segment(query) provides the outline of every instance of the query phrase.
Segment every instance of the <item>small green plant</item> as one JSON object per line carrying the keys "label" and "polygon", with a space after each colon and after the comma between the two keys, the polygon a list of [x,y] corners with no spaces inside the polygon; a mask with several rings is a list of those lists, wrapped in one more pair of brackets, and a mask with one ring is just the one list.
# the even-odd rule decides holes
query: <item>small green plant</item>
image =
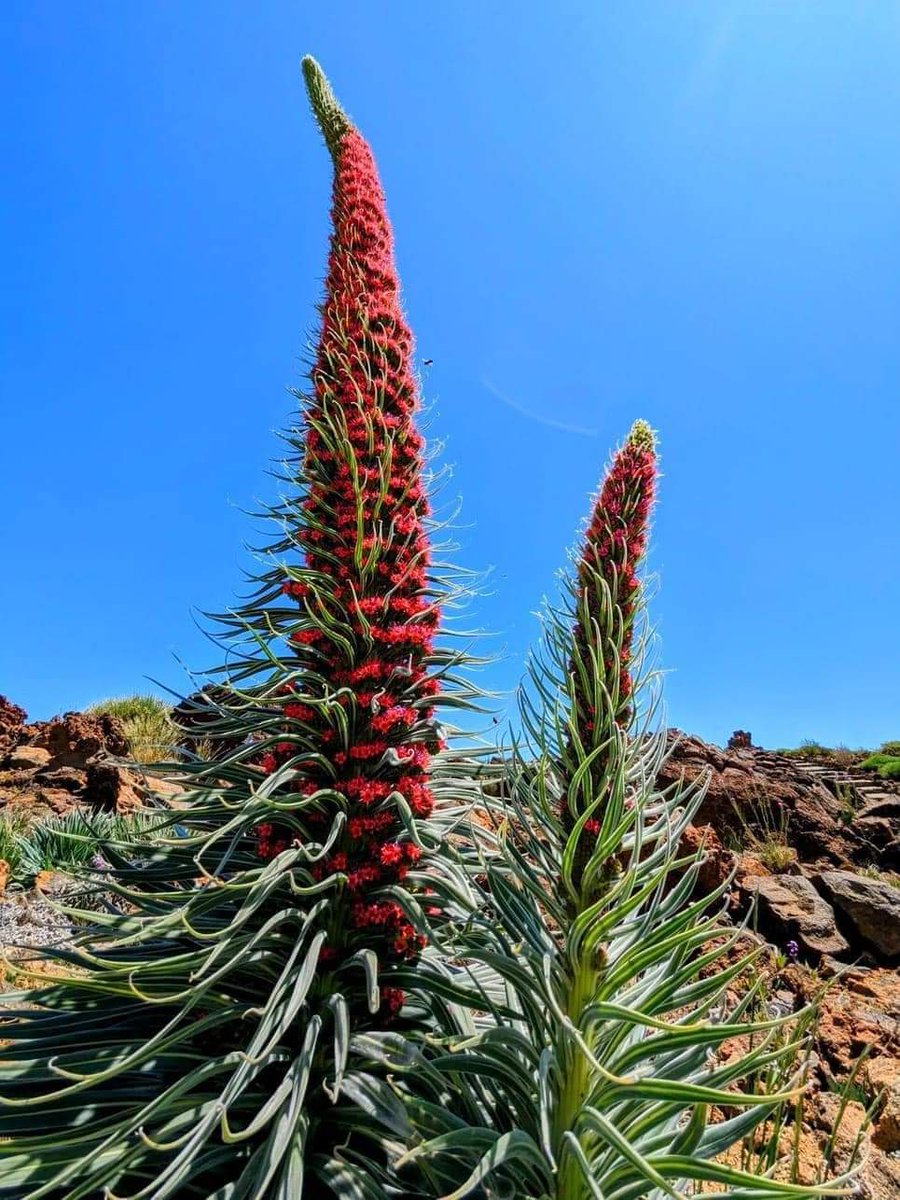
{"label": "small green plant", "polygon": [[839,1105],[832,1129],[823,1150],[822,1164],[818,1176],[819,1182],[824,1182],[829,1174],[841,1166],[834,1161],[839,1134],[847,1112],[848,1105],[852,1103],[860,1104],[865,1109],[865,1114],[843,1168],[856,1164],[860,1158],[864,1131],[869,1125],[877,1106],[877,1097],[872,1099],[858,1080],[861,1069],[870,1052],[867,1046],[856,1059],[848,1075],[842,1081],[826,1076],[826,1089],[839,1097]]}
{"label": "small green plant", "polygon": [[732,849],[753,853],[769,870],[780,873],[794,861],[795,854],[788,841],[789,812],[781,800],[771,798],[767,792],[760,791],[740,804],[731,801],[740,825],[730,839]]}
{"label": "small green plant", "polygon": [[[740,1163],[742,1170],[758,1177],[770,1172],[781,1162],[785,1173],[785,1181],[796,1186],[800,1181],[800,1150],[799,1137],[803,1122],[804,1092],[799,1089],[780,1103],[760,1126],[745,1136],[741,1145]],[[810,1073],[816,1013],[811,1009],[804,1012],[795,1024],[778,1028],[770,1041],[784,1052],[784,1057],[774,1056],[761,1070],[746,1080],[746,1086],[760,1094],[770,1094],[783,1088],[789,1079],[807,1081]],[[770,1013],[779,964],[788,961],[779,953],[775,958],[776,975],[768,983],[762,976],[758,982],[757,999],[761,1006],[761,1017]],[[761,1036],[757,1034],[748,1039],[750,1049],[754,1049]],[[789,1138],[789,1149],[784,1145]]]}
{"label": "small green plant", "polygon": [[893,887],[900,888],[900,875],[893,872],[884,871],[876,865],[872,864],[860,870],[860,874],[867,878],[880,882],[885,883]]}
{"label": "small green plant", "polygon": [[86,709],[87,714],[96,716],[105,713],[118,718],[122,723],[129,742],[131,758],[140,763],[152,763],[171,760],[175,753],[178,735],[171,718],[169,706],[158,697],[148,694],[137,694],[130,696],[108,699],[93,704]]}
{"label": "small green plant", "polygon": [[813,739],[804,739],[795,752],[798,756],[808,758],[814,758],[827,757],[831,754],[830,749]]}
{"label": "small green plant", "polygon": [[0,816],[0,859],[8,863],[10,879],[14,877],[20,863],[22,842],[26,836],[31,823],[27,813],[21,809],[15,809],[4,811]]}
{"label": "small green plant", "polygon": [[832,749],[830,753],[830,760],[837,766],[845,769],[854,765],[858,760],[861,752],[853,750],[844,744],[839,744]]}
{"label": "small green plant", "polygon": [[836,796],[840,804],[839,819],[843,824],[851,824],[856,816],[856,809],[855,792],[851,784],[845,783],[838,783],[836,787]]}
{"label": "small green plant", "polygon": [[894,757],[900,757],[900,740],[892,740],[882,743],[880,749],[881,753]]}
{"label": "small green plant", "polygon": [[795,853],[791,847],[784,841],[770,835],[765,840],[755,842],[752,847],[756,855],[765,866],[776,873],[783,871],[794,861]]}
{"label": "small green plant", "polygon": [[0,857],[9,864],[8,884],[21,887],[30,887],[39,873],[48,871],[63,874],[77,872],[87,866],[109,843],[138,844],[147,841],[155,825],[160,825],[161,814],[142,812],[125,815],[98,813],[88,815],[78,810],[71,810],[64,815],[33,823],[25,813],[17,811],[0,815]]}

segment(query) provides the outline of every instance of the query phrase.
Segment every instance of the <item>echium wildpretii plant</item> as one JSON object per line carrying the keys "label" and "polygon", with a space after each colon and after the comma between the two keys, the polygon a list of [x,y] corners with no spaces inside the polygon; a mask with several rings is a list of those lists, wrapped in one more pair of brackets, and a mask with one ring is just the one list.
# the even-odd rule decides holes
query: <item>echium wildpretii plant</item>
{"label": "echium wildpretii plant", "polygon": [[[753,963],[709,910],[715,896],[694,897],[700,857],[678,859],[679,840],[701,797],[697,787],[660,792],[655,784],[666,740],[654,732],[641,570],[657,473],[653,433],[640,421],[611,462],[562,602],[546,614],[544,652],[533,661],[502,799],[485,794],[481,805],[499,818],[499,833],[474,823],[466,835],[453,805],[483,770],[445,754],[434,709],[469,699],[451,673],[463,657],[440,644],[438,611],[456,598],[455,584],[432,562],[411,336],[400,311],[389,229],[371,151],[340,108],[314,61],[303,66],[313,108],[334,161],[333,230],[321,332],[301,421],[288,435],[287,496],[265,513],[278,529],[248,602],[223,618],[230,663],[188,710],[209,751],[177,769],[192,785],[147,844],[105,844],[88,905],[72,914],[87,926],[75,950],[55,950],[55,983],[8,996],[0,1039],[0,1195],[21,1200],[177,1199],[268,1200],[446,1197],[625,1200],[696,1194],[754,1198],[832,1194],[831,1188],[794,1187],[723,1166],[720,1156],[796,1093],[788,1072],[799,1048],[789,1020],[753,1020],[757,986],[729,1005],[729,990]],[[779,1079],[785,1087],[739,1091],[741,1078]],[[724,1041],[746,1038],[744,1057],[716,1057]],[[714,1105],[730,1116],[710,1125]]]}
{"label": "echium wildpretii plant", "polygon": [[[843,1194],[841,1181],[810,1188],[740,1171],[723,1155],[799,1094],[806,1045],[803,1019],[759,1017],[762,981],[750,970],[759,950],[740,950],[741,929],[727,930],[710,908],[723,893],[696,895],[701,856],[678,857],[681,838],[702,797],[702,787],[659,790],[655,782],[665,750],[665,734],[651,732],[656,704],[641,575],[657,473],[654,434],[639,421],[613,459],[596,501],[563,602],[546,612],[543,650],[533,661],[521,704],[522,736],[514,747],[507,796],[494,806],[500,819],[499,852],[486,855],[484,904],[460,932],[455,951],[482,1003],[448,1010],[445,1041],[402,1039],[389,1032],[361,1035],[392,1073],[394,1090],[409,1112],[412,1135],[396,1145],[395,1168],[400,1179],[413,1167],[431,1176],[433,1195],[526,1200],[654,1200],[698,1194],[749,1198]],[[741,1056],[716,1053],[733,1038],[747,1047]]]}
{"label": "echium wildpretii plant", "polygon": [[[277,529],[251,598],[223,619],[230,663],[216,684],[195,700],[191,733],[199,726],[212,753],[180,768],[194,789],[181,797],[177,830],[160,833],[154,849],[107,846],[100,885],[116,902],[103,913],[76,914],[91,925],[79,948],[56,953],[62,974],[53,986],[18,995],[9,1003],[0,1065],[0,1196],[37,1197],[227,1197],[230,1200],[374,1195],[381,1128],[364,1111],[375,1082],[351,1051],[352,1036],[366,1030],[414,1028],[428,1007],[415,1001],[414,971],[429,926],[416,897],[434,876],[426,873],[428,851],[440,841],[436,827],[428,825],[433,806],[432,755],[442,747],[434,704],[462,699],[449,673],[460,656],[437,644],[440,602],[454,596],[453,579],[437,578],[430,551],[423,442],[413,417],[418,403],[411,337],[400,304],[383,195],[370,148],[340,108],[315,61],[302,64],[310,100],[334,163],[332,231],[321,331],[300,423],[289,435],[286,498],[266,512]],[[423,902],[430,915],[441,916],[437,891]]]}

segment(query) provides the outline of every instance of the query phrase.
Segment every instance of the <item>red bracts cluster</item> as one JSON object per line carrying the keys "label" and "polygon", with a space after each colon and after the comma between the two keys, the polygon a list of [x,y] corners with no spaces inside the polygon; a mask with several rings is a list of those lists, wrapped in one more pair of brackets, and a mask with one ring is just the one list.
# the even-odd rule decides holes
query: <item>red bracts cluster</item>
{"label": "red bracts cluster", "polygon": [[[657,474],[654,435],[646,422],[636,422],[623,446],[617,451],[600,487],[585,536],[576,576],[577,605],[571,673],[574,684],[574,720],[582,752],[607,742],[613,726],[626,729],[633,715],[631,663],[634,615],[640,586],[638,570],[645,553]],[[578,812],[595,799],[605,764],[597,758],[588,778],[583,780],[577,793],[564,797],[561,810],[564,830],[572,832]],[[584,824],[587,837],[576,853],[574,875],[577,882],[590,855],[590,840],[601,831],[600,810]],[[591,687],[597,668],[602,672],[601,687]],[[574,738],[566,755],[575,766]]]}
{"label": "red bracts cluster", "polygon": [[[623,727],[630,717],[632,685],[630,667],[635,603],[640,585],[638,569],[646,551],[650,515],[654,497],[657,469],[653,432],[645,422],[637,420],[623,446],[616,453],[602,483],[585,536],[577,573],[577,589],[580,597],[587,597],[589,610],[597,596],[596,580],[599,575],[607,587],[613,609],[601,620],[600,643],[595,648],[602,653],[607,692],[617,700],[614,720]],[[596,714],[591,698],[579,696],[578,721],[583,743],[592,744]],[[578,653],[582,658],[597,639],[580,614],[574,633]],[[582,614],[596,619],[596,612]],[[576,680],[580,676],[573,663]]]}
{"label": "red bracts cluster", "polygon": [[[306,492],[296,538],[303,560],[283,589],[298,605],[298,624],[291,636],[293,654],[310,680],[303,695],[286,694],[283,715],[298,724],[297,740],[273,745],[259,764],[268,773],[288,762],[303,773],[297,789],[309,795],[324,787],[337,792],[348,819],[343,838],[315,873],[347,875],[349,925],[389,958],[413,958],[422,944],[398,906],[379,897],[380,890],[403,879],[420,852],[405,836],[395,802],[399,793],[417,816],[427,817],[433,809],[426,768],[438,742],[430,700],[438,688],[425,669],[439,619],[428,590],[429,545],[423,525],[430,511],[422,483],[422,439],[413,422],[419,396],[412,361],[413,339],[401,311],[390,229],[372,150],[338,107],[318,67],[306,59],[304,69],[313,106],[334,160],[333,223],[321,333],[312,377],[303,466]],[[286,844],[276,828],[259,830],[259,854],[276,855]],[[318,747],[328,769],[305,768],[299,744]],[[399,1006],[393,991],[383,999],[388,1010]],[[330,825],[327,811],[317,819]]]}

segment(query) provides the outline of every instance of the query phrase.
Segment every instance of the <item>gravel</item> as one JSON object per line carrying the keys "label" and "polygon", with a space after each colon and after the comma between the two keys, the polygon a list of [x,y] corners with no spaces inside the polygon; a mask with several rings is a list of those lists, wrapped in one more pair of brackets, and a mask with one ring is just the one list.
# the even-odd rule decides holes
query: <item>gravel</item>
{"label": "gravel", "polygon": [[8,894],[0,900],[0,945],[4,950],[64,945],[71,942],[73,927],[70,921],[47,901],[33,895],[12,896]]}

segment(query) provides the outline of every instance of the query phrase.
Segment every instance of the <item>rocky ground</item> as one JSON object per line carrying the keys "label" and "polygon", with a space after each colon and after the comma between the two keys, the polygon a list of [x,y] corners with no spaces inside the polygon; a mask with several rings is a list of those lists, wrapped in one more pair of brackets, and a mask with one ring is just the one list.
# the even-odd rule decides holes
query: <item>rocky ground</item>
{"label": "rocky ground", "polygon": [[[859,1194],[874,1200],[895,1200],[900,1194],[900,832],[900,782],[883,781],[848,761],[794,757],[740,744],[724,750],[673,730],[661,784],[707,781],[706,792],[684,849],[704,846],[705,857],[700,886],[706,892],[731,879],[726,901],[730,920],[743,920],[751,911],[754,932],[772,947],[766,965],[774,1005],[792,1012],[815,996],[821,997],[812,1090],[797,1140],[803,1182],[811,1182],[829,1151],[836,1166],[847,1158],[859,1137],[867,1156]],[[0,696],[0,812],[26,811],[34,821],[76,808],[126,813],[144,804],[150,789],[139,767],[122,765],[129,748],[122,725],[112,717],[70,713],[48,722],[26,723],[25,714]],[[24,946],[65,942],[72,930],[40,891],[3,897],[6,874],[0,858],[0,948],[13,955]],[[840,1100],[842,1087],[851,1099]]]}
{"label": "rocky ground", "polygon": [[128,755],[128,742],[121,722],[107,714],[95,716],[72,712],[45,722],[25,723],[23,711],[0,698],[0,809],[26,808],[35,814],[60,815],[74,806],[123,813],[141,806],[140,783],[137,774],[123,768],[114,761]]}
{"label": "rocky ground", "polygon": [[758,929],[777,945],[797,942],[801,959],[816,967],[826,957],[863,966],[900,966],[900,782],[885,781],[855,766],[800,759],[751,747],[724,750],[671,730],[672,751],[660,779],[663,784],[709,780],[695,823],[692,842],[708,847],[703,884],[709,888],[736,870],[735,887],[730,898],[733,911],[742,912],[753,899],[758,902]]}
{"label": "rocky ground", "polygon": [[[24,711],[0,697],[0,814],[33,825],[74,810],[127,814],[144,806],[151,788],[139,765],[124,765],[130,748],[121,722],[108,715],[93,716],[72,712],[45,722],[27,723]],[[0,856],[0,952],[18,963],[30,956],[32,947],[66,944],[73,930],[52,900],[60,887],[60,877],[41,871],[31,891],[9,887],[9,864]],[[167,785],[153,784],[154,795]]]}
{"label": "rocky ground", "polygon": [[819,996],[821,1012],[816,1034],[812,1087],[797,1142],[802,1183],[812,1183],[827,1153],[839,1168],[858,1142],[866,1157],[858,1194],[874,1200],[895,1200],[900,1194],[900,880],[900,783],[885,781],[849,761],[839,762],[828,756],[800,758],[743,745],[724,750],[673,730],[661,783],[709,781],[685,850],[704,845],[706,854],[700,888],[708,890],[732,878],[726,902],[733,921],[751,915],[751,924],[772,948],[765,969],[775,1005],[788,1012]]}

